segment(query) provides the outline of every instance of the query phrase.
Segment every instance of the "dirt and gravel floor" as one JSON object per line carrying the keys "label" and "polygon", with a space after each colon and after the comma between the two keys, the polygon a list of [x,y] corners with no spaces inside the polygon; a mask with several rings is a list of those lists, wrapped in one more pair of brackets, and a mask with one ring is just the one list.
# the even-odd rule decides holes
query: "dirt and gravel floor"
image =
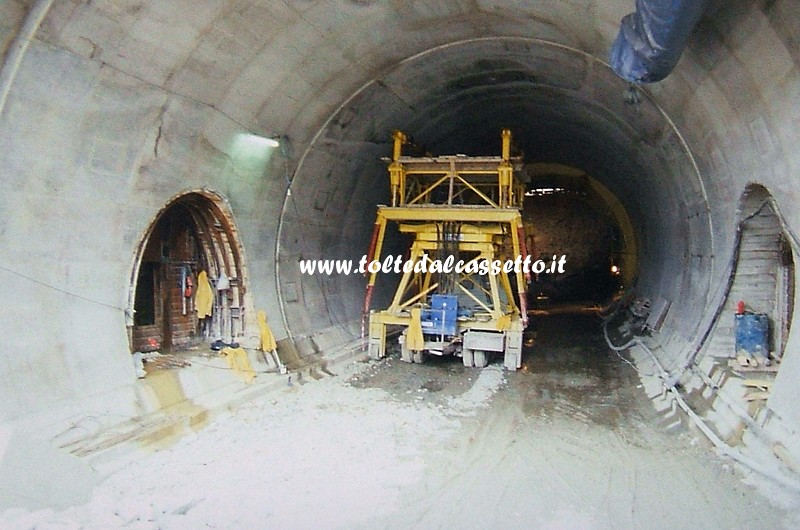
{"label": "dirt and gravel floor", "polygon": [[[492,400],[490,407],[462,423],[459,432],[446,445],[427,450],[429,467],[424,482],[404,495],[401,508],[388,516],[371,521],[365,527],[400,528],[408,524],[426,528],[448,528],[462,524],[472,528],[506,527],[523,528],[792,528],[800,526],[800,520],[783,510],[792,504],[791,494],[781,497],[782,508],[770,504],[731,464],[716,457],[703,437],[687,428],[676,414],[658,414],[642,390],[636,371],[606,347],[595,317],[566,315],[537,319],[534,344],[527,350],[522,371],[505,374],[505,383]],[[425,401],[445,405],[472,383],[478,373],[448,359],[435,359],[424,365],[409,365],[391,360],[357,378],[356,385],[382,388],[401,401],[421,395]]]}
{"label": "dirt and gravel floor", "polygon": [[[0,517],[1,528],[484,528],[692,528],[800,528],[795,497],[741,471],[714,454],[701,438],[673,417],[657,413],[640,386],[636,372],[605,347],[592,316],[539,318],[534,342],[526,353],[523,369],[511,374],[500,369],[500,358],[484,370],[463,368],[459,359],[433,359],[422,365],[403,364],[395,354],[379,362],[357,363],[318,381],[288,387],[283,394],[246,405],[163,451],[143,454],[136,464],[116,472],[99,485],[90,503],[61,512],[8,511]],[[774,493],[769,501],[761,492]]]}

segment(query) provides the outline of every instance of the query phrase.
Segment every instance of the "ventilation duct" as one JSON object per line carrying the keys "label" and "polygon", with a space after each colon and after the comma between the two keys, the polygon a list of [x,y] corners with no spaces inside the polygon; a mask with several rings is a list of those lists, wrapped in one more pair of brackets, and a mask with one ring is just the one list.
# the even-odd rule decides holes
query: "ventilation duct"
{"label": "ventilation duct", "polygon": [[669,75],[676,65],[692,31],[703,13],[708,0],[636,0],[636,11],[623,18],[618,35],[610,50],[609,59],[613,69],[621,78],[634,83],[651,83],[661,81]]}

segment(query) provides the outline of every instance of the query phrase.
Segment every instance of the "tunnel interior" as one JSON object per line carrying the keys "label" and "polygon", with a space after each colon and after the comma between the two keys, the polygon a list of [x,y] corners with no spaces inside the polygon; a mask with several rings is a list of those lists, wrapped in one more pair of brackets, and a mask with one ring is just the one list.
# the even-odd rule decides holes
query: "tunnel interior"
{"label": "tunnel interior", "polygon": [[[591,257],[575,278],[558,288],[534,284],[534,289],[549,289],[555,301],[607,304],[626,289],[648,298],[662,297],[673,302],[669,317],[672,327],[689,336],[695,330],[709,284],[710,267],[697,266],[712,261],[710,220],[695,162],[666,115],[642,92],[632,101],[629,88],[602,62],[575,49],[531,39],[492,38],[461,42],[437,48],[405,60],[349,98],[322,128],[300,161],[292,183],[292,202],[302,207],[285,208],[278,257],[279,263],[292,263],[313,249],[321,256],[359,259],[368,247],[376,207],[388,198],[388,177],[382,157],[389,156],[391,132],[399,128],[411,136],[415,144],[434,154],[498,155],[500,129],[512,130],[515,145],[523,152],[527,171],[534,173],[528,188],[532,194],[543,187],[536,182],[566,182],[574,198],[528,197],[527,208],[537,199],[549,202],[550,220],[561,214],[576,224],[596,217],[598,233],[574,246],[591,246]],[[286,322],[294,337],[312,336],[334,327],[356,337],[364,287],[356,277],[305,280],[294,273],[295,267],[281,267],[278,285],[301,284],[303,292],[320,291],[328,303],[335,300],[338,309],[308,315],[300,305],[284,304]],[[302,211],[320,209],[319,196],[331,197],[334,206],[338,194],[348,199],[338,208],[321,205],[326,217],[336,220],[312,234],[303,225]],[[383,282],[384,298],[393,285]]]}
{"label": "tunnel interior", "polygon": [[[267,474],[282,483],[275,491],[305,500],[306,491],[289,488],[298,474],[288,465],[307,456],[352,456],[347,467],[359,475],[365,461],[349,442],[376,449],[374,462],[383,469],[385,440],[416,441],[419,414],[403,415],[371,393],[348,395],[352,406],[337,406],[348,385],[323,383],[315,407],[285,405],[316,386],[301,384],[343,374],[338,369],[358,356],[363,360],[365,278],[357,274],[302,274],[299,260],[358,260],[367,253],[378,206],[390,200],[386,158],[398,129],[431,154],[498,155],[500,130],[510,128],[528,177],[526,215],[531,247],[541,255],[563,251],[578,263],[576,247],[587,253],[574,275],[535,279],[527,293],[532,315],[522,367],[416,363],[362,363],[385,380],[399,382],[402,399],[417,401],[428,378],[446,371],[452,397],[465,393],[469,381],[494,376],[493,410],[557,411],[565,404],[579,419],[577,427],[553,431],[553,452],[540,453],[531,445],[532,480],[551,475],[549,459],[573,460],[563,435],[581,434],[580,415],[586,412],[610,426],[611,444],[581,444],[605,469],[612,494],[647,476],[651,497],[669,502],[685,527],[696,523],[691,509],[705,491],[718,491],[719,470],[695,466],[709,481],[674,472],[669,451],[641,455],[644,444],[621,445],[629,402],[656,409],[627,425],[635,432],[662,413],[688,416],[708,440],[734,459],[736,454],[763,457],[776,470],[797,471],[800,462],[800,337],[797,292],[800,211],[800,19],[796,0],[710,0],[673,72],[662,81],[633,87],[614,73],[607,62],[622,18],[648,0],[586,0],[551,3],[495,0],[5,0],[0,2],[0,271],[3,321],[13,324],[3,341],[0,419],[10,424],[19,449],[43,440],[57,451],[10,459],[41,470],[41,491],[29,496],[16,473],[5,491],[51,503],[52,472],[63,457],[117,453],[152,434],[205,424],[205,412],[227,410],[276,380],[286,396],[253,417],[255,455],[262,452],[264,441],[298,451],[287,462],[285,482],[272,465],[252,466],[254,484]],[[204,339],[240,341],[258,371],[254,387],[227,360],[211,352],[188,369],[163,373],[161,396],[141,380],[134,352],[157,348],[168,352]],[[769,352],[762,360],[737,356],[735,326],[738,303],[769,318]],[[399,421],[365,431],[342,429],[344,444],[325,431],[342,425],[317,421],[339,407],[355,422],[377,404],[375,419]],[[704,500],[736,527],[739,513],[758,516],[749,489]],[[212,281],[214,316],[200,323],[181,275],[197,282],[201,271]],[[530,495],[539,485],[509,478],[489,505],[531,507]],[[620,300],[629,306],[600,331],[593,315],[555,314],[560,305],[600,311]],[[385,307],[398,279],[382,274],[371,307]],[[315,472],[307,476],[333,494],[346,490],[360,506],[374,491],[332,487]],[[405,254],[409,241],[390,232],[383,254]],[[485,435],[516,433],[516,417],[486,426]],[[274,343],[291,374],[277,373],[264,354]],[[634,329],[627,317],[644,306],[659,318]],[[531,436],[516,436],[515,446],[537,441],[550,420],[531,424]],[[492,467],[469,466],[478,491]],[[263,524],[269,506],[254,498],[254,525]],[[469,448],[512,447],[459,436]],[[322,443],[287,422],[307,419]],[[609,418],[603,400],[613,394],[624,397]],[[427,526],[447,526],[445,520],[405,517]],[[184,497],[167,511],[194,511]],[[654,509],[646,496],[637,514],[645,518]],[[609,495],[598,496],[598,514],[607,511]],[[505,488],[523,485],[515,504]],[[190,403],[175,417],[165,407]],[[617,475],[639,453],[641,464]],[[461,487],[443,489],[466,500]],[[220,474],[229,473],[229,462],[220,459]]]}

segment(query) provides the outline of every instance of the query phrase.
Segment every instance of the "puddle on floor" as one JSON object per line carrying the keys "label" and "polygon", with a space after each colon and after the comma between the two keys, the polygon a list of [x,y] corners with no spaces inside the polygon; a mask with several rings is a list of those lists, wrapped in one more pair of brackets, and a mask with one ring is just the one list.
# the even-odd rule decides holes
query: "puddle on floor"
{"label": "puddle on floor", "polygon": [[179,369],[165,368],[150,368],[145,378],[140,381],[150,390],[157,401],[159,409],[176,421],[165,422],[164,426],[143,437],[139,438],[141,445],[149,450],[156,451],[168,448],[175,444],[182,436],[189,432],[196,432],[202,429],[209,423],[210,417],[209,411],[187,398],[180,379]]}
{"label": "puddle on floor", "polygon": [[592,423],[617,430],[621,423],[638,415],[637,397],[639,382],[637,374],[626,364],[609,350],[600,333],[599,320],[591,315],[557,315],[546,317],[539,317],[534,320],[537,339],[533,346],[525,351],[522,370],[509,379],[516,391],[521,394],[523,411],[527,417],[551,418],[567,416],[583,423]]}

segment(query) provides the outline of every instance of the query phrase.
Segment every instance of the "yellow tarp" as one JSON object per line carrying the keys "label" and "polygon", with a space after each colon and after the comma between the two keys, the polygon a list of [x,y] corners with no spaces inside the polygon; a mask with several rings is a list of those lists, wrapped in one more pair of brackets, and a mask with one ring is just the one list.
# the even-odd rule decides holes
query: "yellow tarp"
{"label": "yellow tarp", "polygon": [[277,349],[277,343],[271,330],[267,323],[265,311],[259,310],[257,313],[257,319],[260,330],[260,349],[264,352],[270,352]]}
{"label": "yellow tarp", "polygon": [[206,271],[202,271],[198,274],[197,281],[197,286],[195,298],[195,306],[198,318],[203,319],[211,316],[214,297],[212,288],[208,279]]}
{"label": "yellow tarp", "polygon": [[245,383],[251,383],[256,376],[256,373],[251,365],[246,351],[241,347],[236,348],[226,347],[221,350],[220,354],[225,356],[229,367],[240,375],[241,375]]}

